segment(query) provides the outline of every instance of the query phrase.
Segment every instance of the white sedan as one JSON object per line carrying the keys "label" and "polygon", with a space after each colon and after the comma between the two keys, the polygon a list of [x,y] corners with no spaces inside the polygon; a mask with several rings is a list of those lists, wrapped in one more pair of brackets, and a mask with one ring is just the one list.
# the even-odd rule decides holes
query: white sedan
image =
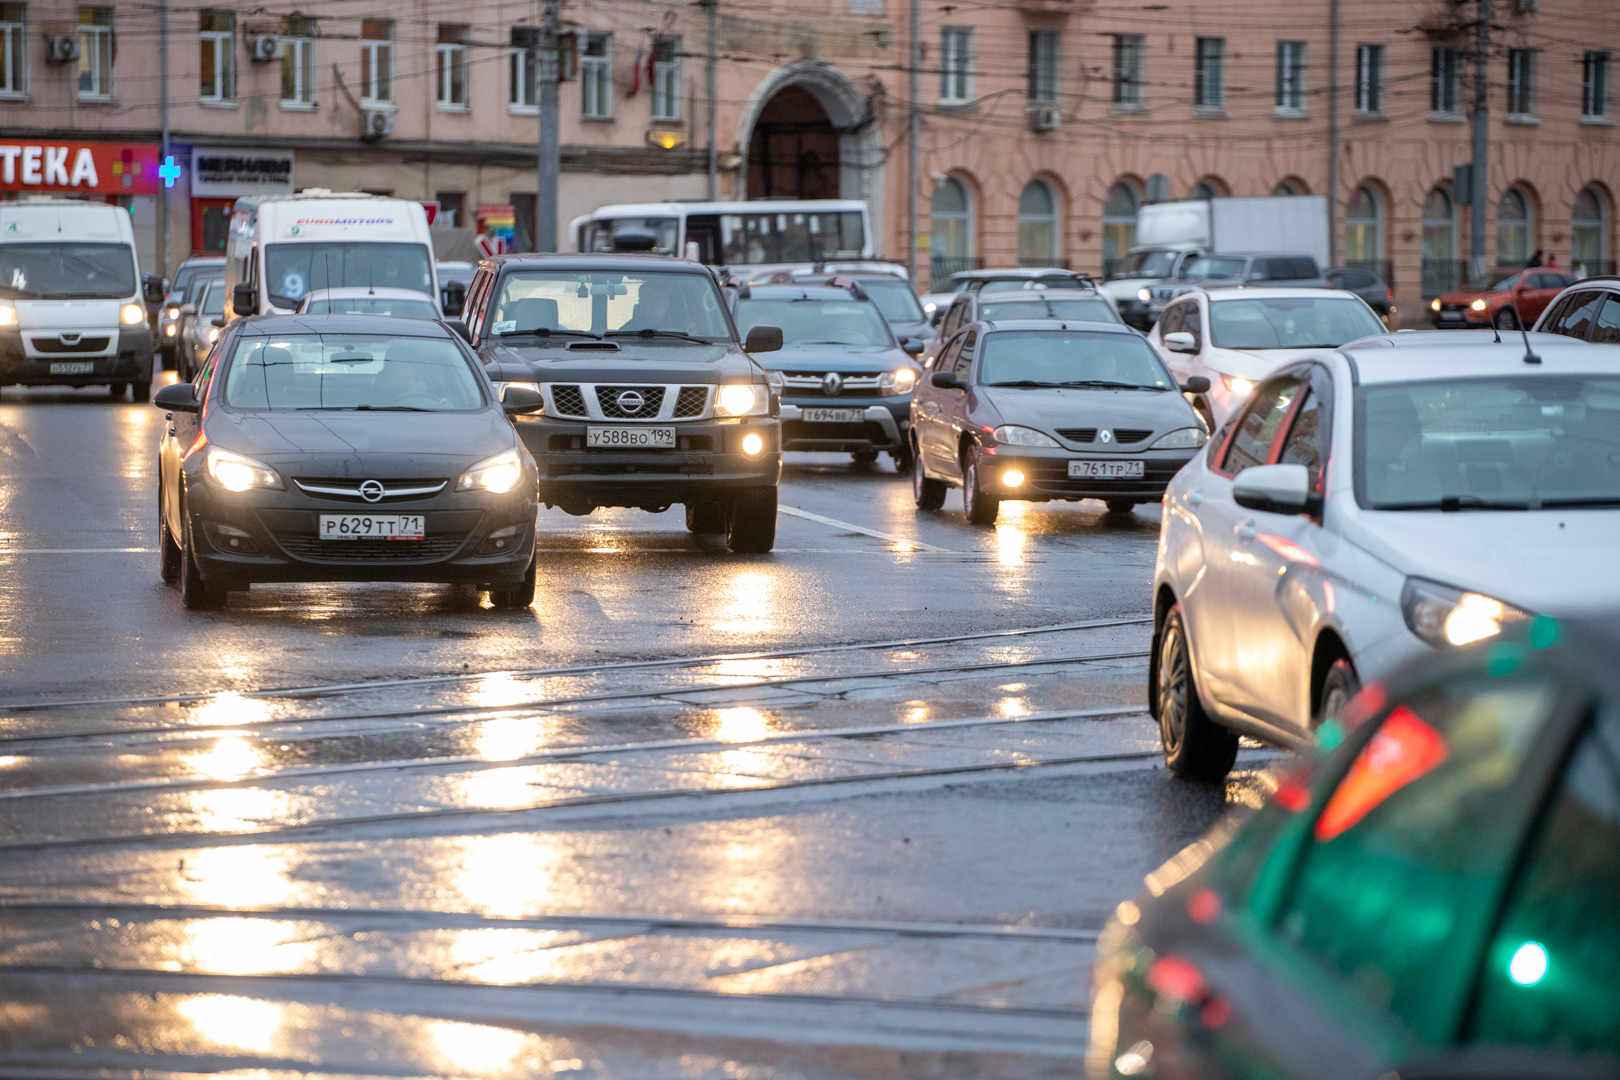
{"label": "white sedan", "polygon": [[1156,569],[1149,699],[1170,769],[1187,778],[1217,779],[1231,768],[1240,734],[1299,747],[1365,683],[1377,682],[1406,660],[1496,636],[1516,622],[1535,640],[1557,636],[1556,617],[1620,608],[1620,574],[1613,563],[1620,530],[1620,377],[1607,350],[1586,344],[1534,342],[1540,359],[1531,363],[1520,337],[1418,348],[1420,335],[1401,335],[1403,348],[1355,346],[1286,365],[1258,384],[1228,428],[1178,474],[1166,493]]}
{"label": "white sedan", "polygon": [[386,287],[347,286],[312,290],[301,299],[297,314],[376,314],[397,317],[436,320],[444,317],[436,299],[428,294],[409,289]]}
{"label": "white sedan", "polygon": [[1195,289],[1182,294],[1166,308],[1148,338],[1180,383],[1196,375],[1210,379],[1211,389],[1200,401],[1200,410],[1214,432],[1248,396],[1254,385],[1286,362],[1386,330],[1382,322],[1361,297],[1347,291],[1312,288],[1226,288]]}

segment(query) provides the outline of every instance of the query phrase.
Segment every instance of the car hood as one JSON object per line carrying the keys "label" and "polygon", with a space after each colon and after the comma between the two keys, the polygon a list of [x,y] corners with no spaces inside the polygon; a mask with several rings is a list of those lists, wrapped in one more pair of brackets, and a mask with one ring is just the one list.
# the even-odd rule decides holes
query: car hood
{"label": "car hood", "polygon": [[706,384],[726,380],[750,379],[758,373],[748,354],[728,344],[705,345],[675,341],[666,344],[628,343],[618,338],[619,350],[573,349],[560,345],[535,346],[509,342],[490,343],[479,351],[485,364],[526,365],[538,382],[576,381],[588,383]]}
{"label": "car hood", "polygon": [[1203,358],[1205,365],[1221,374],[1258,381],[1289,362],[1306,357],[1321,356],[1333,350],[1328,348],[1289,349],[1260,349],[1252,350],[1212,348],[1204,353]]}
{"label": "car hood", "polygon": [[11,301],[17,312],[17,327],[21,330],[72,331],[82,329],[104,330],[120,326],[119,313],[123,301],[119,299],[19,300]]}
{"label": "car hood", "polygon": [[[1171,430],[1198,425],[1198,420],[1182,394],[1173,392],[1080,389],[1076,388],[1005,388],[978,388],[974,393],[991,405],[1002,423],[1026,426],[1049,432],[1059,427],[1140,428],[1152,429],[1155,435]],[[1134,451],[1144,449],[1151,439],[1127,448]],[[1117,449],[1100,443],[1092,449]]]}
{"label": "car hood", "polygon": [[287,467],[297,462],[301,474],[336,477],[438,477],[514,446],[516,439],[511,423],[500,410],[486,409],[472,413],[269,412],[215,412],[206,423],[210,443]]}
{"label": "car hood", "polygon": [[903,350],[885,345],[864,347],[813,345],[787,345],[778,352],[760,355],[759,362],[769,369],[787,372],[820,372],[836,370],[842,372],[880,372],[911,365],[913,361]]}
{"label": "car hood", "polygon": [[1560,615],[1620,610],[1620,576],[1612,572],[1614,537],[1620,534],[1620,509],[1529,511],[1369,511],[1359,514],[1357,526],[1346,534],[1360,546],[1399,572],[1490,595],[1533,612]]}

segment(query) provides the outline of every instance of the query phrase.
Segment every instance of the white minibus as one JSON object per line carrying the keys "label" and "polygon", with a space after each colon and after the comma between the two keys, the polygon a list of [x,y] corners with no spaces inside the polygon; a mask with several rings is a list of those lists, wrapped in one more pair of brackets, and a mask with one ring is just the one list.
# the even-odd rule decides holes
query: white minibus
{"label": "white minibus", "polygon": [[781,200],[714,202],[627,204],[604,206],[571,222],[570,231],[576,252],[639,251],[692,259],[707,265],[749,269],[749,277],[756,267],[785,267],[829,261],[872,258],[874,247],[867,203],[856,200]]}

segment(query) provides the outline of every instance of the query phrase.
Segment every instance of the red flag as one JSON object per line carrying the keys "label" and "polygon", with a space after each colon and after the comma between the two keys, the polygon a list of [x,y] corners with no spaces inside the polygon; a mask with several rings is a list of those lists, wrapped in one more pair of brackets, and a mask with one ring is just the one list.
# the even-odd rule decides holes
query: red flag
{"label": "red flag", "polygon": [[639,45],[633,66],[632,82],[626,98],[633,98],[638,94],[641,83],[642,62],[643,50]]}

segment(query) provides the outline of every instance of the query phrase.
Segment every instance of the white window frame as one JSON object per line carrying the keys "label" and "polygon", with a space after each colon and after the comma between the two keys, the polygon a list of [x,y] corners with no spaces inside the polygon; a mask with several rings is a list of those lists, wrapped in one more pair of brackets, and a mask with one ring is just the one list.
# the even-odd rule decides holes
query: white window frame
{"label": "white window frame", "polygon": [[1461,114],[1458,108],[1459,96],[1458,63],[1460,53],[1454,48],[1436,45],[1431,52],[1430,95],[1430,117],[1446,119],[1460,118]]}
{"label": "white window frame", "polygon": [[[468,59],[469,47],[465,41],[457,42],[435,42],[436,107],[439,111],[456,112],[465,112],[470,110],[470,73],[468,69]],[[459,72],[462,101],[455,101],[456,77]],[[465,34],[467,27],[463,24],[437,24],[437,30],[449,26],[460,26]]]}
{"label": "white window frame", "polygon": [[1507,105],[1505,118],[1511,122],[1535,122],[1536,49],[1508,49]]}
{"label": "white window frame", "polygon": [[1612,74],[1611,53],[1607,50],[1588,50],[1583,54],[1582,77],[1582,121],[1587,122],[1612,122],[1610,111],[1610,82]]}
{"label": "white window frame", "polygon": [[231,16],[232,29],[227,31],[213,30],[199,30],[199,57],[201,57],[201,42],[212,42],[214,55],[213,85],[216,91],[212,94],[202,94],[199,81],[199,102],[213,105],[234,104],[236,95],[236,78],[234,45],[235,41],[235,13],[205,9],[199,14],[221,14]]}
{"label": "white window frame", "polygon": [[[674,122],[681,120],[681,39],[677,36],[665,36],[655,40],[653,47],[651,119],[655,121]],[[660,45],[669,47],[669,60],[657,60]]]}
{"label": "white window frame", "polygon": [[[508,64],[508,111],[514,115],[538,115],[538,80],[532,77],[529,68],[532,60],[538,66],[539,59],[536,51],[521,45],[510,45]],[[533,28],[513,28],[513,36],[520,29]]]}
{"label": "white window frame", "polygon": [[1363,43],[1356,46],[1356,63],[1354,89],[1354,110],[1357,115],[1368,117],[1383,116],[1386,47],[1379,43]]}
{"label": "white window frame", "polygon": [[[384,38],[361,37],[362,90],[361,101],[365,106],[386,106],[394,104],[392,89],[394,72],[393,55],[395,24],[394,20],[368,19],[362,21],[362,36],[365,32],[364,27],[365,22],[382,23],[388,27],[388,36]],[[387,86],[383,94],[376,93],[380,83],[385,81]],[[385,69],[386,81],[381,77]]]}
{"label": "white window frame", "polygon": [[[613,118],[614,93],[613,74],[613,35],[609,32],[586,32],[581,39],[580,70],[581,100],[581,117],[588,119],[604,120]],[[585,51],[593,39],[602,40],[605,52],[600,56],[587,55]]]}
{"label": "white window frame", "polygon": [[[80,85],[77,96],[80,101],[106,101],[112,99],[115,74],[113,67],[112,47],[114,25],[87,25],[81,24],[76,27],[80,42],[81,56],[78,69],[81,76],[87,68],[92,77],[92,87],[87,90]],[[106,74],[105,86],[101,77],[104,66]]]}
{"label": "white window frame", "polygon": [[[281,108],[295,110],[315,110],[318,106],[315,90],[315,37],[311,35],[300,36],[281,35],[279,39],[284,51],[282,61],[283,87],[285,91],[285,74],[290,64],[293,75],[293,97],[283,96],[280,102]],[[315,26],[312,19],[309,25]]]}
{"label": "white window frame", "polygon": [[1113,108],[1117,111],[1133,111],[1142,109],[1146,106],[1145,83],[1145,36],[1140,34],[1112,34],[1112,67],[1111,96]]}
{"label": "white window frame", "polygon": [[1224,115],[1226,108],[1224,77],[1225,37],[1196,37],[1195,42],[1195,62],[1193,103],[1195,112]]}
{"label": "white window frame", "polygon": [[1030,102],[1056,102],[1059,92],[1059,76],[1062,54],[1062,33],[1056,30],[1037,29],[1028,31],[1028,54],[1026,97]]}
{"label": "white window frame", "polygon": [[26,4],[18,4],[20,20],[0,22],[0,98],[19,99],[26,97],[28,84],[27,16]]}
{"label": "white window frame", "polygon": [[940,61],[941,81],[939,102],[944,105],[964,105],[974,100],[974,28],[970,26],[947,26],[941,28],[941,50]]}
{"label": "white window frame", "polygon": [[1275,114],[1284,117],[1301,117],[1307,114],[1306,96],[1308,75],[1307,56],[1307,42],[1299,40],[1278,40],[1277,44],[1276,67],[1276,95]]}

